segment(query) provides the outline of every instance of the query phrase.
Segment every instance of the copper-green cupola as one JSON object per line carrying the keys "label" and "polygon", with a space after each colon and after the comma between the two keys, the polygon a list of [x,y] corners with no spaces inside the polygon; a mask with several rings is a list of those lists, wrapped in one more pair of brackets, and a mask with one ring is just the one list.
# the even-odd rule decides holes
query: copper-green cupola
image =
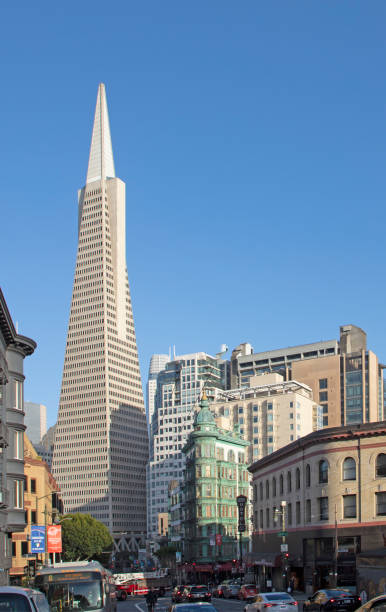
{"label": "copper-green cupola", "polygon": [[204,425],[208,426],[209,425],[215,426],[215,419],[213,414],[209,408],[209,403],[204,389],[201,397],[200,406],[200,410],[196,415],[194,421],[194,428],[200,427]]}

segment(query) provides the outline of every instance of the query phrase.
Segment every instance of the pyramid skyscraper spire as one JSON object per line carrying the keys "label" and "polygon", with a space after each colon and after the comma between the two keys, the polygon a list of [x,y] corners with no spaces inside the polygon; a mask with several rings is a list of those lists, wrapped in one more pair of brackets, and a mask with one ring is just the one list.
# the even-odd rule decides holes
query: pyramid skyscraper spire
{"label": "pyramid skyscraper spire", "polygon": [[78,193],[78,246],[54,449],[53,472],[61,490],[66,512],[86,512],[105,523],[115,537],[118,548],[134,550],[144,543],[146,516],[146,499],[145,476],[148,453],[147,430],[132,308],[126,265],[125,206],[125,184],[115,175],[105,89],[102,83],[98,89],[86,185]]}
{"label": "pyramid skyscraper spire", "polygon": [[115,172],[108,112],[105,87],[102,82],[98,88],[97,101],[95,111],[88,167],[86,184],[103,179],[115,177]]}

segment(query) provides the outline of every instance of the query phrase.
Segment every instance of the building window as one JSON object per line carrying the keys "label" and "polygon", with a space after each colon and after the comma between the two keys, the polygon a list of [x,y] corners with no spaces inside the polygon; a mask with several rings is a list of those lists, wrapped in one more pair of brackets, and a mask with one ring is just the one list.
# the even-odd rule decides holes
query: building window
{"label": "building window", "polygon": [[239,417],[238,422],[239,420],[239,424],[242,424],[240,425],[244,424],[244,419],[243,417]]}
{"label": "building window", "polygon": [[32,493],[36,493],[36,479],[31,478],[30,481],[30,492]]}
{"label": "building window", "polygon": [[386,516],[386,492],[378,492],[380,493],[376,493],[376,514],[379,516]]}
{"label": "building window", "polygon": [[322,391],[324,392],[319,392],[319,402],[327,402],[328,400],[328,392],[326,391]]}
{"label": "building window", "polygon": [[238,412],[240,413],[238,414],[243,414],[243,407],[239,407]]}
{"label": "building window", "polygon": [[292,504],[290,503],[288,503],[287,508],[287,520],[289,525],[292,525]]}
{"label": "building window", "polygon": [[273,477],[272,484],[272,496],[275,497],[277,493],[276,490],[276,479],[277,478]]}
{"label": "building window", "polygon": [[260,510],[260,529],[263,529],[263,510]]}
{"label": "building window", "polygon": [[353,495],[344,495],[343,498],[343,514],[344,518],[356,518],[357,513],[356,508],[356,496],[355,494]]}
{"label": "building window", "polygon": [[269,499],[269,482],[267,479],[265,484],[266,492],[266,499]]}
{"label": "building window", "polygon": [[291,472],[288,472],[287,475],[287,493],[290,493],[292,489],[292,479]]}
{"label": "building window", "polygon": [[15,557],[16,555],[16,542],[12,541],[12,557]]}
{"label": "building window", "polygon": [[382,453],[377,456],[376,463],[376,476],[379,477],[386,477],[386,454]]}
{"label": "building window", "polygon": [[322,422],[323,426],[323,427],[327,427],[328,425],[328,416],[323,416]]}
{"label": "building window", "polygon": [[308,499],[306,501],[305,513],[306,515],[305,519],[307,523],[310,523],[311,521],[311,501],[312,500]]}
{"label": "building window", "polygon": [[326,378],[322,378],[324,379],[319,379],[319,389],[327,389],[328,385],[328,379]]}
{"label": "building window", "polygon": [[266,527],[267,529],[270,525],[270,511],[268,507],[266,510]]}
{"label": "building window", "polygon": [[298,526],[301,522],[301,512],[300,501],[297,501],[296,504],[296,524],[298,524]]}
{"label": "building window", "polygon": [[284,492],[284,479],[282,474],[280,475],[279,484],[279,488],[280,494],[283,494]]}
{"label": "building window", "polygon": [[31,524],[36,524],[36,511],[31,511]]}
{"label": "building window", "polygon": [[301,484],[300,481],[300,470],[298,467],[296,470],[296,489],[300,489]]}
{"label": "building window", "polygon": [[21,509],[25,508],[24,507],[24,502],[23,495],[24,491],[23,486],[24,484],[22,480],[14,480],[14,508]]}
{"label": "building window", "polygon": [[28,554],[28,542],[26,541],[22,541],[21,544],[21,552],[22,556],[27,556]]}
{"label": "building window", "polygon": [[14,458],[16,459],[23,460],[24,458],[23,436],[23,432],[21,431],[14,430]]}
{"label": "building window", "polygon": [[261,481],[259,486],[260,492],[260,500],[263,500],[263,485]]}
{"label": "building window", "polygon": [[328,520],[329,516],[328,507],[328,497],[320,497],[319,499],[318,497],[319,507],[319,520]]}
{"label": "building window", "polygon": [[343,463],[343,479],[344,481],[351,480],[356,480],[356,464],[355,460],[351,457],[346,457]]}
{"label": "building window", "polygon": [[15,380],[14,383],[14,407],[19,410],[23,410],[23,384],[21,381]]}
{"label": "building window", "polygon": [[306,487],[310,487],[311,485],[311,469],[309,464],[307,464],[306,467]]}
{"label": "building window", "polygon": [[319,482],[320,484],[324,484],[328,483],[328,465],[327,461],[324,459],[319,461]]}

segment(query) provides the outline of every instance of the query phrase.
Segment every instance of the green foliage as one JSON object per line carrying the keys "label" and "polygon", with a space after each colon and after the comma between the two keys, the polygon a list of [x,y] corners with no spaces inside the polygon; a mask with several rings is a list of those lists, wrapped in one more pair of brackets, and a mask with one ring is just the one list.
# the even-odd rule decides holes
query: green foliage
{"label": "green foliage", "polygon": [[104,524],[94,518],[88,514],[76,513],[67,515],[61,523],[62,527],[63,557],[63,561],[72,561],[92,559],[96,559],[101,556],[101,552],[112,549],[113,541],[107,528]]}

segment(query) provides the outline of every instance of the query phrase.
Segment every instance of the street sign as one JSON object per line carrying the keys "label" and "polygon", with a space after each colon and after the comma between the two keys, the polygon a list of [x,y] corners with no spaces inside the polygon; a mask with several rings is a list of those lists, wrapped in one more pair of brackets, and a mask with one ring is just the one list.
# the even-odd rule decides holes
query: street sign
{"label": "street sign", "polygon": [[31,526],[31,553],[45,553],[45,526]]}
{"label": "street sign", "polygon": [[244,495],[239,495],[236,499],[236,500],[238,507],[238,531],[243,533],[246,529],[245,520],[245,506],[247,501],[247,497]]}
{"label": "street sign", "polygon": [[62,553],[62,542],[61,525],[51,525],[47,527],[47,552],[56,553]]}
{"label": "street sign", "polygon": [[281,544],[280,548],[281,552],[288,552],[288,544]]}
{"label": "street sign", "polygon": [[286,537],[288,534],[288,532],[286,531],[281,531],[276,534],[280,537]]}

